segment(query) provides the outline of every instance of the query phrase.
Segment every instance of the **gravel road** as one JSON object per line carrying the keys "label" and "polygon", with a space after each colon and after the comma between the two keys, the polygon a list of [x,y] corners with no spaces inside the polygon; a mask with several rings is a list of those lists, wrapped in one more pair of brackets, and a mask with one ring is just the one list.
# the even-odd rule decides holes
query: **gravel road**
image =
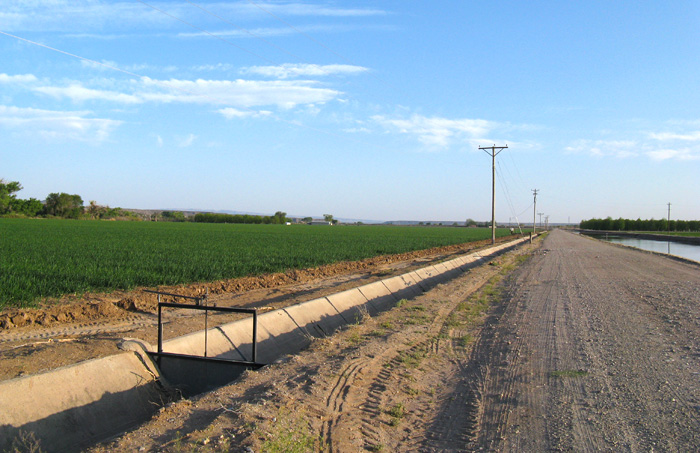
{"label": "gravel road", "polygon": [[467,373],[478,383],[476,416],[477,422],[470,446],[473,450],[509,451],[700,451],[700,266],[608,244],[556,229],[546,238],[542,248],[510,277],[502,303],[495,307],[472,354]]}

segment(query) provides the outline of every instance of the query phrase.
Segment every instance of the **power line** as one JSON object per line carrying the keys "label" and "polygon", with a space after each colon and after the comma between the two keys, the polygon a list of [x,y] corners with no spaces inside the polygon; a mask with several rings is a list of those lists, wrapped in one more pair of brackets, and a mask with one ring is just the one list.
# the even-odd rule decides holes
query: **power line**
{"label": "power line", "polygon": [[503,192],[510,209],[511,213],[514,217],[519,228],[520,228],[520,223],[517,215],[515,215],[515,211],[513,203],[508,190],[506,182],[502,175],[498,171],[497,174],[501,183],[501,188]]}

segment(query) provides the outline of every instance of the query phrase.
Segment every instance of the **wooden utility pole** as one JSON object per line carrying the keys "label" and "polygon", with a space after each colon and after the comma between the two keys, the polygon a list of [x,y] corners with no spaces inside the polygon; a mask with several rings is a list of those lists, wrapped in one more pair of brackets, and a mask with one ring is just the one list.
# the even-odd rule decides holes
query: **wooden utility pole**
{"label": "wooden utility pole", "polygon": [[493,145],[492,147],[479,147],[480,150],[483,150],[492,157],[492,220],[491,218],[492,226],[492,244],[495,244],[496,231],[495,212],[495,159],[496,155],[500,153],[504,149],[508,148],[508,145],[502,146],[497,146]]}
{"label": "wooden utility pole", "polygon": [[533,235],[536,234],[536,199],[538,191],[538,189],[532,189],[533,195],[534,195],[533,208]]}
{"label": "wooden utility pole", "polygon": [[669,201],[668,206],[668,214],[667,229],[670,234],[670,229],[671,213],[670,215],[671,208],[671,204]]}

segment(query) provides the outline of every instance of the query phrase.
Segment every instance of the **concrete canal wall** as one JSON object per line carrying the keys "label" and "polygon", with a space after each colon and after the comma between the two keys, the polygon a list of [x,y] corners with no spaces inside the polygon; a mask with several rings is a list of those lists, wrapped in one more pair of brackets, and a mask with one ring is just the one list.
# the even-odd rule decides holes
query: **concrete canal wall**
{"label": "concrete canal wall", "polygon": [[[139,342],[130,342],[130,351],[65,367],[42,374],[0,382],[0,450],[4,451],[12,446],[12,439],[22,432],[32,432],[46,451],[78,451],[84,447],[106,439],[148,419],[166,401],[172,388],[168,385],[168,374],[157,368],[144,349],[153,350],[151,345],[139,346]],[[340,327],[357,321],[365,312],[372,315],[391,308],[399,300],[413,297],[476,266],[486,263],[496,256],[529,240],[523,238],[336,294],[258,315],[257,362],[270,363],[285,355],[297,353],[309,345],[313,339],[330,335]],[[250,361],[252,357],[252,317],[207,330],[206,336],[206,356],[211,357]],[[197,355],[205,355],[205,333],[201,331],[164,342],[164,352]],[[169,370],[175,382],[182,375],[191,379],[207,379],[187,369]]]}

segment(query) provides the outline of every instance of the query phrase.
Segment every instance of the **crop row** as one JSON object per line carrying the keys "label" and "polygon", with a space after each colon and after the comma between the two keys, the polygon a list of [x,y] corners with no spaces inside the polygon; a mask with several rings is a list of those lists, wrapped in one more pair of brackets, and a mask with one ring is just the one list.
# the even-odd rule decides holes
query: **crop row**
{"label": "crop row", "polygon": [[[0,307],[31,305],[39,299],[89,291],[103,291],[210,281],[311,267],[334,262],[359,260],[373,256],[398,253],[490,238],[490,230],[469,228],[434,228],[374,226],[237,225],[178,223],[122,222],[17,219],[0,219]],[[499,235],[506,235],[508,230],[498,230]]]}

